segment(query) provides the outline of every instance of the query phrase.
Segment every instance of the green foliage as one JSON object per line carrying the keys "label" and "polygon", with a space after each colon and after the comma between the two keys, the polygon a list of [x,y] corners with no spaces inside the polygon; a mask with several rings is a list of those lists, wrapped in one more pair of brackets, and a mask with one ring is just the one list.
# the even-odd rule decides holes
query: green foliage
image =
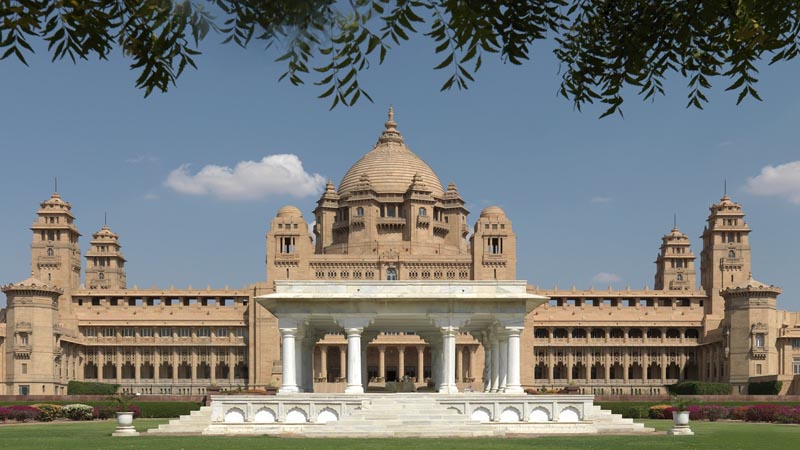
{"label": "green foliage", "polygon": [[63,417],[62,405],[50,404],[34,404],[32,406],[39,410],[40,414],[38,418],[39,421],[47,422],[55,420]]}
{"label": "green foliage", "polygon": [[615,414],[621,414],[623,417],[636,419],[649,417],[649,404],[644,403],[624,402],[605,402],[599,405]]}
{"label": "green foliage", "polygon": [[750,395],[778,395],[782,389],[783,383],[782,381],[767,381],[765,382],[749,382],[747,388],[747,393]]}
{"label": "green foliage", "polygon": [[68,395],[115,395],[120,385],[115,384],[92,382],[69,381],[68,386]]}
{"label": "green foliage", "polygon": [[725,383],[717,383],[694,381],[685,381],[676,384],[667,386],[667,389],[671,396],[682,395],[730,395],[732,391],[732,386]]}
{"label": "green foliage", "polygon": [[192,410],[197,410],[203,405],[198,402],[138,402],[137,405],[141,410],[141,418],[173,418],[190,414]]}
{"label": "green foliage", "polygon": [[132,60],[131,68],[140,71],[135,85],[150,95],[154,88],[166,93],[188,65],[197,68],[193,57],[199,54],[199,43],[213,30],[224,42],[246,47],[256,41],[268,48],[279,43],[284,49],[276,61],[287,66],[281,78],[300,86],[310,77],[321,90],[320,98],[331,98],[331,109],[339,104],[352,105],[369,96],[359,83],[358,74],[385,61],[390,50],[418,34],[432,41],[441,60],[433,69],[447,71],[441,90],[468,88],[487,54],[497,54],[502,61],[517,65],[527,62],[532,56],[534,43],[553,38],[562,79],[559,93],[579,108],[599,101],[606,108],[603,116],[621,112],[624,90],[634,88],[646,101],[665,94],[664,81],[668,75],[684,77],[688,82],[687,107],[703,108],[714,79],[726,78],[726,90],[738,92],[737,104],[749,97],[760,100],[756,87],[759,62],[777,63],[797,57],[800,38],[800,6],[792,0],[686,1],[526,0],[507,2],[436,0],[352,0],[344,3],[331,0],[274,0],[269,2],[248,0],[167,0],[52,2],[32,0],[20,2],[0,2],[0,60],[12,56],[26,65],[25,54],[34,52],[29,40],[42,39],[53,59],[105,59],[117,47]]}

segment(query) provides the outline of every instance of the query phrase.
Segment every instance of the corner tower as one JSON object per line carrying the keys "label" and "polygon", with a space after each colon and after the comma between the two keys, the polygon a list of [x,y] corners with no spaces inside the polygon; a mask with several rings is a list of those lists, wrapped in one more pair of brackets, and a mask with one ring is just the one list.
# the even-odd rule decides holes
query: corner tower
{"label": "corner tower", "polygon": [[87,263],[85,285],[87,289],[126,289],[125,259],[121,253],[118,235],[112,232],[106,224],[101,230],[93,234],[90,248],[86,255]]}
{"label": "corner tower", "polygon": [[733,201],[725,194],[718,203],[711,206],[707,224],[702,235],[703,243],[703,248],[701,252],[701,285],[709,297],[709,301],[706,305],[706,314],[714,316],[722,316],[724,312],[724,300],[720,291],[729,287],[739,285],[747,281],[751,270],[751,257],[749,239],[750,228],[744,220],[745,215],[742,210],[741,205]]}
{"label": "corner tower", "polygon": [[80,235],[75,224],[75,218],[71,212],[71,204],[62,200],[61,196],[56,192],[47,200],[40,203],[40,208],[37,212],[38,217],[31,227],[33,233],[31,247],[31,270],[34,278],[39,279],[44,283],[66,289],[76,289],[80,287],[81,271],[81,251],[78,243]]}
{"label": "corner tower", "polygon": [[668,234],[663,236],[659,254],[655,262],[657,266],[654,288],[658,290],[696,290],[696,274],[694,264],[695,256],[691,251],[689,238],[675,226]]}
{"label": "corner tower", "polygon": [[482,211],[479,218],[475,224],[474,231],[471,240],[473,275],[473,280],[516,280],[516,236],[513,231],[511,222],[502,209],[496,206],[489,206]]}

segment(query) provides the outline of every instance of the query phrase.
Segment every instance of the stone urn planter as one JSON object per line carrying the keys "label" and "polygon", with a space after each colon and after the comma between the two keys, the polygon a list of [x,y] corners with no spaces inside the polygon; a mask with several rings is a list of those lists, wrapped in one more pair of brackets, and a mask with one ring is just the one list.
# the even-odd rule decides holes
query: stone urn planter
{"label": "stone urn planter", "polygon": [[132,402],[135,396],[129,394],[121,393],[111,398],[117,403],[118,411],[116,414],[117,422],[117,427],[111,436],[138,436],[139,434],[132,425],[134,413],[131,408],[132,406]]}
{"label": "stone urn planter", "polygon": [[673,406],[677,409],[672,412],[674,427],[666,432],[669,435],[692,435],[694,434],[689,426],[690,417],[690,413],[687,408],[690,403],[690,400],[674,397]]}
{"label": "stone urn planter", "polygon": [[117,427],[111,436],[138,436],[139,434],[132,425],[133,421],[133,417],[134,413],[131,411],[126,411],[122,412],[117,412],[116,415],[117,423]]}

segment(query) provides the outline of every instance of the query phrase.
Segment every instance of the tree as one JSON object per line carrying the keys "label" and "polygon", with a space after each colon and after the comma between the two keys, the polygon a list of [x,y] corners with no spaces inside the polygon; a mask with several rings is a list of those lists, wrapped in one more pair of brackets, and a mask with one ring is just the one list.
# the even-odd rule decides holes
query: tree
{"label": "tree", "polygon": [[447,73],[441,90],[468,88],[486,56],[496,53],[503,62],[519,65],[531,59],[533,43],[553,38],[561,76],[560,94],[579,108],[598,101],[606,106],[603,116],[620,112],[625,88],[635,88],[645,100],[666,94],[663,83],[667,76],[684,76],[688,81],[688,107],[702,108],[708,100],[705,94],[717,77],[727,78],[727,90],[738,92],[737,104],[749,96],[760,100],[756,87],[758,70],[756,64],[769,57],[769,64],[794,59],[798,52],[800,2],[788,0],[517,0],[489,1],[467,0],[282,0],[260,1],[234,0],[59,0],[0,0],[0,60],[12,56],[26,64],[25,52],[33,52],[32,40],[43,40],[53,59],[105,59],[117,47],[132,60],[131,68],[140,72],[135,84],[148,96],[155,89],[166,92],[188,65],[196,68],[194,57],[199,54],[200,43],[212,33],[224,41],[245,47],[259,41],[268,47],[279,44],[284,47],[276,61],[286,65],[282,78],[297,86],[310,80],[321,89],[320,98],[331,98],[331,109],[339,104],[352,105],[369,94],[359,83],[359,75],[374,63],[383,64],[390,50],[417,35],[432,40],[442,61],[433,68]]}

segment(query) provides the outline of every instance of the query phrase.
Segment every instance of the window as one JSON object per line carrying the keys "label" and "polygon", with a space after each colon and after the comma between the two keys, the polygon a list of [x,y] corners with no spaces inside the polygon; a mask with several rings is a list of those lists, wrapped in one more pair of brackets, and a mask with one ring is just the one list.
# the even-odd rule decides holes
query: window
{"label": "window", "polygon": [[160,337],[164,337],[171,338],[172,336],[172,328],[168,327],[161,327],[159,330],[159,335]]}
{"label": "window", "polygon": [[154,332],[152,327],[144,327],[140,329],[140,336],[143,337],[152,337],[154,336]]}
{"label": "window", "polygon": [[200,337],[210,337],[210,328],[206,327],[201,327],[197,329],[197,336]]}
{"label": "window", "polygon": [[758,348],[764,348],[765,346],[765,338],[764,334],[759,333],[755,335],[755,346]]}
{"label": "window", "polygon": [[736,258],[736,255],[735,251],[731,250],[730,250],[728,254],[728,258]]}
{"label": "window", "polygon": [[242,327],[239,327],[235,329],[235,336],[238,337],[246,337],[246,328]]}
{"label": "window", "polygon": [[487,238],[487,253],[491,255],[498,255],[503,253],[502,243],[502,239],[497,237]]}
{"label": "window", "polygon": [[398,280],[397,279],[397,270],[394,268],[387,268],[386,273],[386,279],[390,281]]}
{"label": "window", "polygon": [[26,346],[29,345],[28,333],[22,333],[18,336],[20,336],[20,343],[22,346]]}
{"label": "window", "polygon": [[792,345],[793,349],[800,349],[800,338],[794,338],[796,339],[792,339]]}
{"label": "window", "polygon": [[97,329],[92,327],[86,327],[82,329],[83,331],[83,335],[86,337],[96,337],[97,335]]}
{"label": "window", "polygon": [[677,274],[677,281],[683,281],[683,275],[681,274]]}
{"label": "window", "polygon": [[800,374],[800,357],[793,357],[793,374],[797,375]]}
{"label": "window", "polygon": [[362,207],[357,207],[356,210],[356,216],[359,217],[363,217],[364,215],[364,208]]}
{"label": "window", "polygon": [[103,336],[106,337],[115,337],[115,329],[110,327],[106,328],[104,328],[103,332]]}
{"label": "window", "polygon": [[178,333],[179,337],[191,337],[191,328],[186,327],[182,327],[178,329]]}
{"label": "window", "polygon": [[104,274],[103,272],[99,272],[98,274],[98,278],[101,280],[105,279],[104,278]]}
{"label": "window", "polygon": [[121,333],[123,337],[133,337],[135,336],[135,332],[134,328],[130,327],[126,327],[121,329]]}
{"label": "window", "polygon": [[54,250],[52,248],[48,248],[47,251],[47,256],[51,257],[54,256]]}
{"label": "window", "polygon": [[24,396],[26,396],[30,394],[30,386],[28,385],[20,385],[18,389],[19,395]]}
{"label": "window", "polygon": [[218,328],[216,332],[216,336],[219,338],[227,338],[228,336],[228,332],[227,328]]}
{"label": "window", "polygon": [[427,212],[426,208],[422,207],[420,207],[419,210],[419,216],[422,217],[426,217],[427,213]]}

